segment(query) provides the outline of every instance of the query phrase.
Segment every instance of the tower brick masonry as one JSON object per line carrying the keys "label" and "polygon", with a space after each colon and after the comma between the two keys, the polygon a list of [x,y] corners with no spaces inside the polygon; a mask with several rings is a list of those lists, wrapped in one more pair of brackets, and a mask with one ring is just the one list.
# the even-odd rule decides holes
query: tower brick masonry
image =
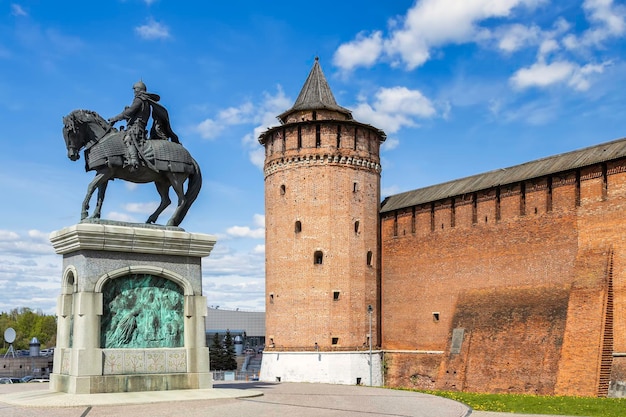
{"label": "tower brick masonry", "polygon": [[[378,210],[380,199],[380,172],[379,145],[386,138],[380,130],[353,120],[350,112],[335,104],[317,60],[293,109],[280,116],[283,124],[264,133],[260,140],[265,147],[266,265],[266,318],[268,350],[287,351],[335,350],[356,350],[368,346],[369,329],[368,304],[378,308]],[[374,347],[379,344],[378,338],[373,336]],[[378,328],[374,322],[374,336]]]}

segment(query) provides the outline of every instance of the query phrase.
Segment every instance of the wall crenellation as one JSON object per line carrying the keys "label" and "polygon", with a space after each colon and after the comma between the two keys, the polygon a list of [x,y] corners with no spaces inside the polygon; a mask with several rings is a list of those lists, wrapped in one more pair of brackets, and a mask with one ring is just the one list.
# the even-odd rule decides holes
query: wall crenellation
{"label": "wall crenellation", "polygon": [[[423,230],[421,223],[426,223],[431,232],[438,230],[453,228],[460,228],[518,220],[522,217],[549,213],[576,210],[581,201],[588,202],[605,199],[612,187],[618,187],[621,183],[611,184],[611,176],[622,173],[626,170],[626,161],[617,162],[613,161],[610,169],[603,170],[602,165],[584,168],[581,174],[574,171],[528,180],[521,183],[507,184],[497,187],[456,196],[442,200],[427,203],[382,214],[382,222],[397,221],[396,236],[403,236]],[[463,212],[468,210],[465,206],[470,206],[471,216]],[[605,177],[604,186],[601,181]]]}

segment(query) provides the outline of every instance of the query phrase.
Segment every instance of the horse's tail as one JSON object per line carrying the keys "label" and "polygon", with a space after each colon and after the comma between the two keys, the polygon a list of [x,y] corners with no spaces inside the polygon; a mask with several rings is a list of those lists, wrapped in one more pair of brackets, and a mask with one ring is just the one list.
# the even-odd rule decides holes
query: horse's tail
{"label": "horse's tail", "polygon": [[181,208],[179,214],[178,218],[182,220],[186,215],[190,207],[196,199],[199,194],[201,188],[202,182],[202,176],[200,168],[196,160],[192,158],[193,163],[195,172],[190,175],[188,183],[187,190],[185,194],[185,202]]}

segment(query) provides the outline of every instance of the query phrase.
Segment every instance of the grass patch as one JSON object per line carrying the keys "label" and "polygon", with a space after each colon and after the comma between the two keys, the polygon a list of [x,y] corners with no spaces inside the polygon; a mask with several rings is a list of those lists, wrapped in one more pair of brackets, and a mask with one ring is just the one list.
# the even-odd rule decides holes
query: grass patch
{"label": "grass patch", "polygon": [[451,399],[464,403],[478,411],[506,412],[524,414],[545,414],[571,416],[600,417],[626,417],[626,398],[601,398],[558,396],[543,396],[516,394],[485,394],[442,391],[418,391]]}

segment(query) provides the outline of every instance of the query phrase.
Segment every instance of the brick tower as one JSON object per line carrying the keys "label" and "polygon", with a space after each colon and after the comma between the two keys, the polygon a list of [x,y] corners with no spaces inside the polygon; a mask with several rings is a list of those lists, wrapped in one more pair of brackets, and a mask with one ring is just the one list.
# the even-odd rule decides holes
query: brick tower
{"label": "brick tower", "polygon": [[374,369],[370,366],[370,324],[373,348],[378,347],[379,343],[380,279],[379,239],[380,167],[379,148],[385,137],[384,132],[372,126],[354,121],[350,111],[337,104],[317,59],[293,107],[278,116],[281,125],[269,129],[258,137],[265,150],[266,282],[266,348],[260,377],[266,381],[293,381],[380,384],[380,360],[378,354],[373,357]]}

